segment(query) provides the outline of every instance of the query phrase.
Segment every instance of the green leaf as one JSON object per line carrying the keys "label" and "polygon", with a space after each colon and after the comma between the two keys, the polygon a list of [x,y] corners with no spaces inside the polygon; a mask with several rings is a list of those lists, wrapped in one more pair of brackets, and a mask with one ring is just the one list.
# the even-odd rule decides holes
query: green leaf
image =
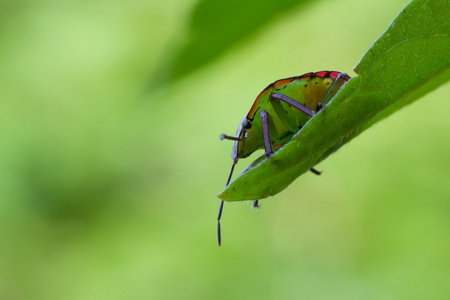
{"label": "green leaf", "polygon": [[251,165],[235,180],[217,196],[223,200],[234,201],[260,199],[275,195],[284,189],[299,176],[324,159],[367,128],[448,81],[450,77],[450,5],[449,1],[429,0],[414,0],[400,13],[387,30],[372,46],[354,69],[359,75],[351,79],[340,91],[326,108],[313,117],[291,141],[278,151],[269,159],[261,158]]}

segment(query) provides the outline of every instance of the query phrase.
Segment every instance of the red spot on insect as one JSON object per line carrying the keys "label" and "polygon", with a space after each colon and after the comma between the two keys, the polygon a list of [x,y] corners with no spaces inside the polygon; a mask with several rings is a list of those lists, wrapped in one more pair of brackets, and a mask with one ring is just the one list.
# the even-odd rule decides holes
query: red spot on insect
{"label": "red spot on insect", "polygon": [[329,76],[333,79],[334,79],[341,73],[337,72],[331,72]]}
{"label": "red spot on insect", "polygon": [[328,76],[326,75],[330,72],[326,71],[323,71],[315,73],[317,77],[323,77]]}

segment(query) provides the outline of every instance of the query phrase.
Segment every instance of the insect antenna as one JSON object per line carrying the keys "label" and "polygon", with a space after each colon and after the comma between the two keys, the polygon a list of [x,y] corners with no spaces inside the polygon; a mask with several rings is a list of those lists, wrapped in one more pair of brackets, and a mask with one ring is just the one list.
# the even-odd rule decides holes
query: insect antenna
{"label": "insect antenna", "polygon": [[[218,245],[221,246],[221,232],[220,221],[223,209],[224,201],[225,200],[221,200],[217,218],[218,223],[217,224],[217,237]],[[237,162],[237,159],[234,160],[228,177],[227,182],[225,187],[228,186],[232,176],[234,169],[235,166]]]}
{"label": "insect antenna", "polygon": [[223,139],[238,141],[243,141],[243,138],[241,137],[235,137],[223,134],[221,134],[219,138],[221,139],[219,140],[225,140]]}

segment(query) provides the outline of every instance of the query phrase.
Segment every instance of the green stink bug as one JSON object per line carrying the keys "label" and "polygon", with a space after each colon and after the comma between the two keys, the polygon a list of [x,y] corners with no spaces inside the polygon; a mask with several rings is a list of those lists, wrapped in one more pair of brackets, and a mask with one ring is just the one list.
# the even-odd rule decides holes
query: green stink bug
{"label": "green stink bug", "polygon": [[[248,113],[244,117],[239,125],[235,136],[221,135],[220,139],[234,140],[231,157],[233,162],[227,181],[226,186],[230,183],[234,168],[240,158],[245,158],[259,149],[264,149],[266,158],[270,158],[272,154],[282,146],[291,140],[294,135],[303,127],[310,118],[326,105],[350,78],[347,74],[334,71],[322,71],[308,73],[298,76],[278,80],[267,86],[257,97]],[[221,200],[217,220],[217,236],[219,247],[221,244],[221,232],[220,221],[225,201]],[[310,168],[313,173],[320,175],[320,171]],[[253,207],[258,208],[258,200],[254,200]]]}

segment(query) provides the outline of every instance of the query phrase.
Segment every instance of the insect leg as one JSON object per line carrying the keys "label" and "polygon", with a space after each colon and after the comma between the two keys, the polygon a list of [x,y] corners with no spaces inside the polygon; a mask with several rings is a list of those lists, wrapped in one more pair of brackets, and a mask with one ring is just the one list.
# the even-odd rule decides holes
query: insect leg
{"label": "insect leg", "polygon": [[316,175],[321,175],[322,172],[317,170],[314,168],[310,168],[310,171]]}
{"label": "insect leg", "polygon": [[[264,110],[260,112],[261,126],[262,124],[263,139],[265,151],[265,155],[266,157],[270,157],[273,153],[272,145],[271,144],[269,131],[268,118],[269,113],[265,110]],[[258,205],[258,200],[254,200],[253,203],[252,208],[260,208],[259,203]]]}
{"label": "insect leg", "polygon": [[[318,107],[317,111],[319,110],[331,100],[335,95],[342,85],[348,80],[349,80],[349,76],[345,73],[339,73],[335,79],[334,80],[321,102],[318,106],[321,105],[320,108]],[[340,86],[339,83],[343,83]]]}
{"label": "insect leg", "polygon": [[268,113],[266,110],[262,110],[260,114],[261,123],[262,127],[263,139],[265,151],[265,155],[268,159],[273,153],[273,150],[271,144],[269,131],[268,118]]}
{"label": "insect leg", "polygon": [[272,95],[271,93],[270,99],[274,99],[282,101],[292,106],[297,109],[301,112],[308,116],[310,118],[315,115],[315,112],[312,110],[293,99],[283,94],[279,93],[273,93]]}
{"label": "insect leg", "polygon": [[322,103],[318,103],[317,107],[316,108],[316,113],[320,111],[323,107],[323,104]]}
{"label": "insect leg", "polygon": [[[315,113],[314,111],[310,109],[291,98],[279,93],[275,93],[271,95],[271,99],[275,99],[283,101],[287,103],[296,108],[309,117],[312,117]],[[316,175],[320,175],[322,173],[321,172],[311,167],[310,171]],[[320,110],[323,106],[319,104],[317,110]]]}

